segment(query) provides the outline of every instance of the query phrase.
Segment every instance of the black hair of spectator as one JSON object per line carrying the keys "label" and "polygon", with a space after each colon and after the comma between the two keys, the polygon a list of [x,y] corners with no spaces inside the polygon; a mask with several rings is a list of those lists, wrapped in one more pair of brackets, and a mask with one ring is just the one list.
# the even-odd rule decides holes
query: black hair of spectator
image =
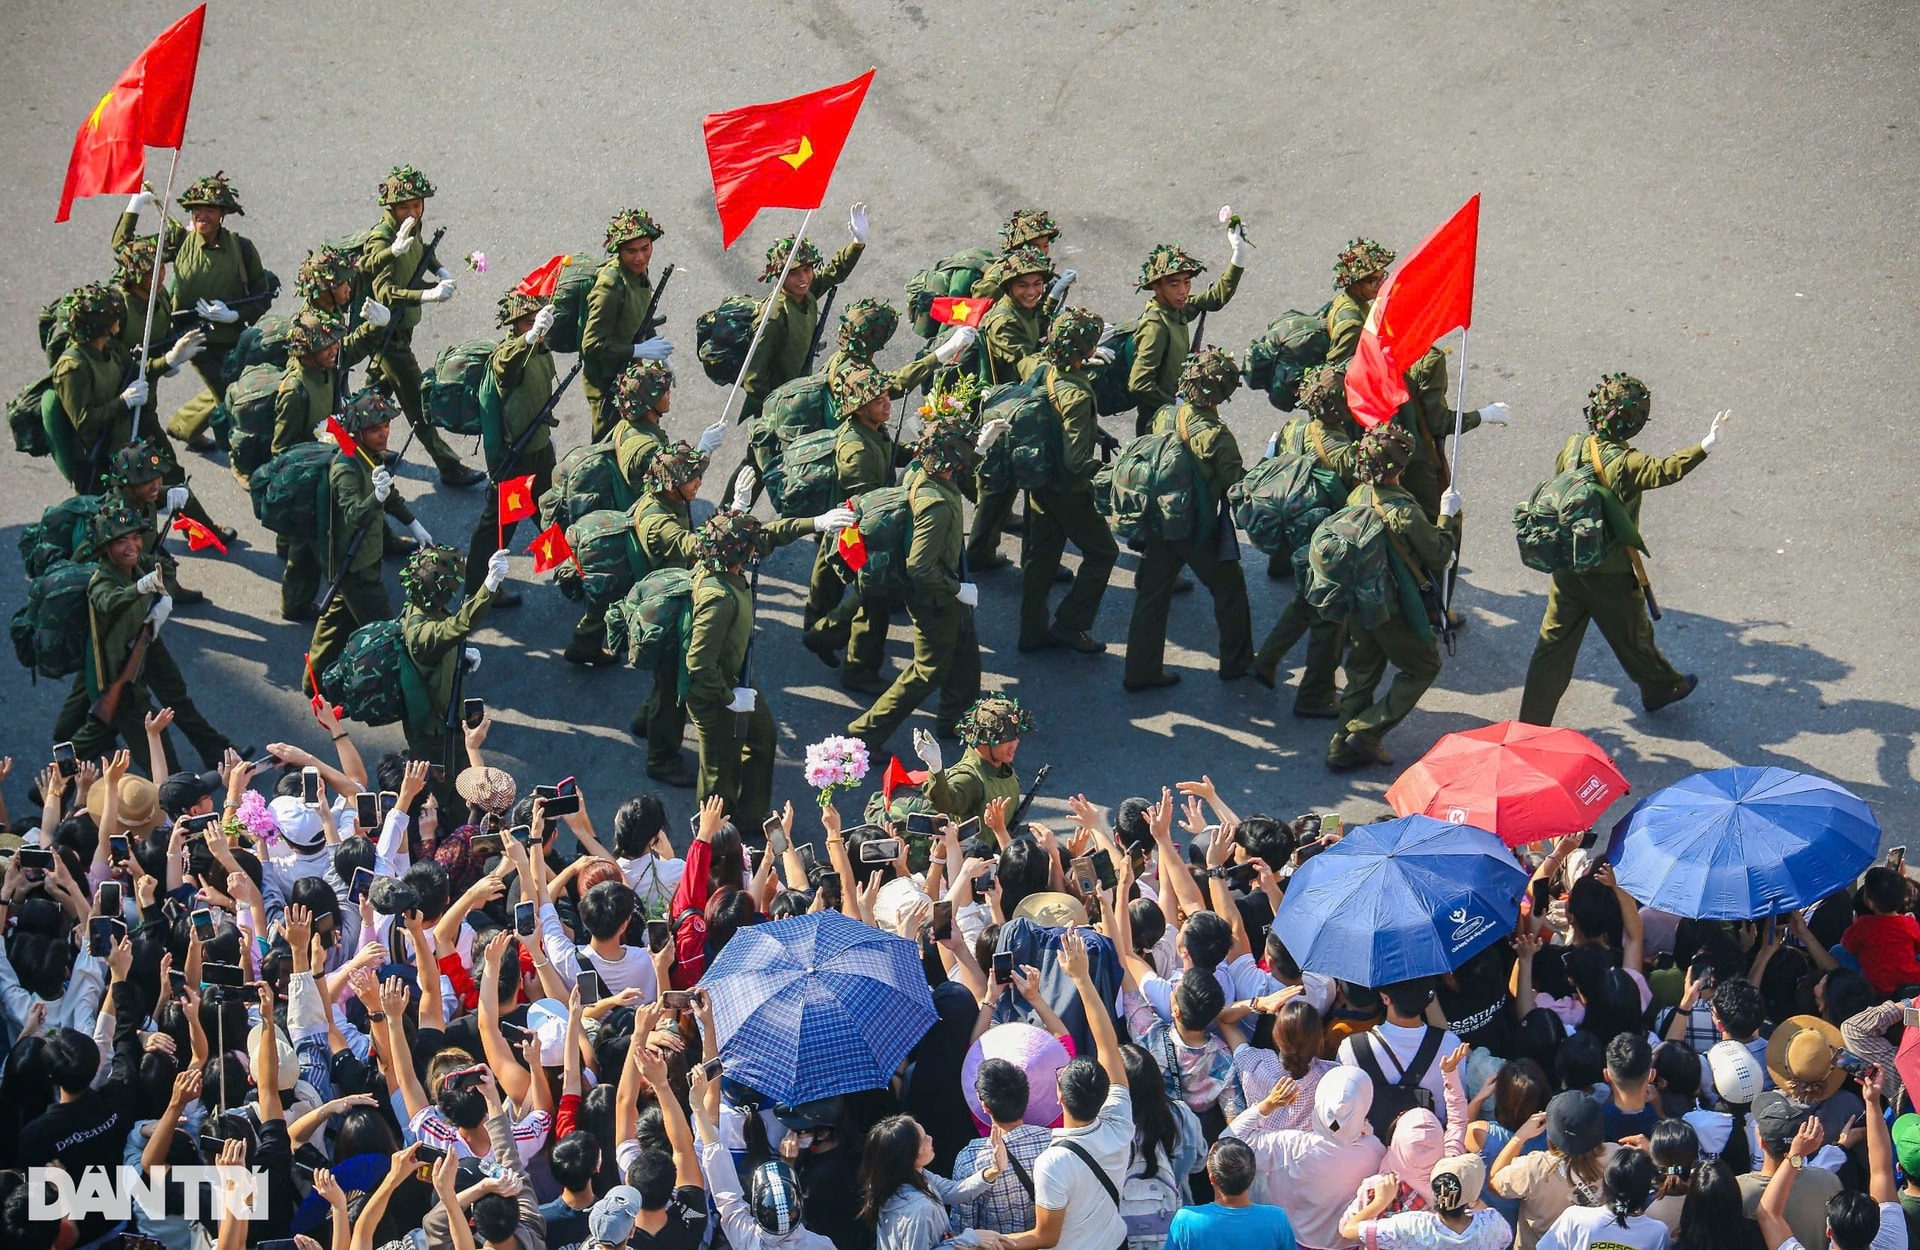
{"label": "black hair of spectator", "polygon": [[68,1225],[62,1220],[29,1218],[30,1202],[29,1182],[19,1172],[0,1173],[0,1242],[13,1250],[53,1250]]}
{"label": "black hair of spectator", "polygon": [[549,1157],[552,1176],[563,1188],[574,1191],[589,1190],[600,1166],[601,1150],[598,1140],[589,1132],[577,1129],[553,1144]]}
{"label": "black hair of spectator", "polygon": [[1167,930],[1167,921],[1164,913],[1156,901],[1144,898],[1137,898],[1127,904],[1131,939],[1134,946],[1134,953],[1143,956],[1155,948],[1163,939]]}
{"label": "black hair of spectator", "polygon": [[1764,1002],[1759,990],[1743,978],[1719,982],[1713,995],[1712,1008],[1715,1018],[1730,1040],[1746,1041],[1756,1036],[1765,1019]]}
{"label": "black hair of spectator", "polygon": [[1614,1036],[1607,1044],[1605,1055],[1606,1072],[1616,1080],[1631,1083],[1638,1083],[1646,1079],[1652,1069],[1652,1050],[1643,1033],[1623,1032]]}
{"label": "black hair of spectator", "polygon": [[1700,1158],[1700,1144],[1698,1135],[1692,1125],[1682,1119],[1667,1118],[1658,1121],[1648,1136],[1648,1152],[1658,1171],[1664,1176],[1673,1178],[1681,1188],[1690,1184]]}
{"label": "black hair of spectator", "polygon": [[1058,1092],[1063,1110],[1081,1123],[1092,1122],[1110,1091],[1110,1080],[1101,1065],[1089,1058],[1081,1056],[1070,1061],[1059,1070],[1057,1078]]}
{"label": "black hair of spectator", "polygon": [[996,873],[996,879],[1002,894],[1001,913],[1010,916],[1021,901],[1033,894],[1048,891],[1051,880],[1051,866],[1045,853],[1032,838],[1022,835],[1013,838],[1002,853]]}
{"label": "black hair of spectator", "polygon": [[773,920],[779,920],[805,914],[811,909],[811,897],[806,893],[798,890],[788,889],[777,893],[769,906],[768,916]]}
{"label": "black hair of spectator", "polygon": [[1237,1197],[1248,1192],[1257,1174],[1257,1161],[1253,1151],[1248,1145],[1236,1138],[1222,1135],[1210,1146],[1206,1159],[1206,1170],[1217,1192],[1227,1196]]}
{"label": "black hair of spectator", "polygon": [[1287,1075],[1295,1081],[1303,1080],[1323,1048],[1325,1032],[1324,1021],[1319,1011],[1304,997],[1296,997],[1283,1004],[1274,1018],[1271,1035],[1273,1046]]}
{"label": "black hair of spectator", "polygon": [[1249,857],[1260,859],[1276,872],[1284,868],[1294,853],[1296,840],[1289,825],[1271,816],[1258,814],[1243,818],[1235,832],[1233,840],[1246,851]]}
{"label": "black hair of spectator", "polygon": [[860,1168],[862,1204],[858,1217],[870,1227],[877,1227],[881,1210],[892,1195],[904,1186],[911,1186],[925,1193],[931,1193],[918,1162],[923,1131],[913,1118],[905,1115],[894,1115],[882,1119],[869,1130],[865,1139]]}
{"label": "black hair of spectator", "polygon": [[1175,987],[1172,1006],[1179,1025],[1190,1031],[1207,1031],[1226,1005],[1226,997],[1212,971],[1212,965],[1203,968],[1197,967],[1183,976]]}
{"label": "black hair of spectator", "polygon": [[755,922],[758,914],[751,897],[745,890],[736,885],[719,891],[709,899],[706,909],[709,959],[716,957],[739,929]]}
{"label": "black hair of spectator", "polygon": [[[577,1122],[581,1129],[592,1133],[601,1148],[601,1165],[596,1178],[596,1192],[603,1193],[608,1189],[623,1182],[616,1159],[615,1142],[616,1123],[614,1106],[617,1087],[613,1082],[602,1082],[584,1093]],[[616,1067],[605,1066],[598,1042],[596,1045],[596,1061],[599,1071],[618,1071],[625,1058],[625,1048],[621,1048],[615,1057]]]}
{"label": "black hair of spectator", "polygon": [[352,1107],[343,1115],[332,1142],[332,1159],[335,1163],[360,1154],[390,1155],[399,1149],[400,1141],[387,1117],[380,1108]]}
{"label": "black hair of spectator", "polygon": [[1157,1174],[1158,1160],[1163,1155],[1170,1160],[1178,1148],[1180,1132],[1173,1108],[1166,1091],[1164,1073],[1157,1058],[1143,1048],[1133,1043],[1123,1043],[1121,1049],[1133,1110],[1136,1144],[1146,1162],[1146,1169],[1141,1175],[1149,1179]]}
{"label": "black hair of spectator", "polygon": [[1215,912],[1202,910],[1191,915],[1182,927],[1181,936],[1191,968],[1209,973],[1224,960],[1232,945],[1233,933],[1230,923]]}
{"label": "black hair of spectator", "polygon": [[1017,1124],[1023,1119],[1030,1096],[1030,1086],[1025,1072],[1007,1060],[989,1057],[983,1061],[976,1073],[974,1087],[983,1108],[991,1119],[1000,1124]]}
{"label": "black hair of spectator", "polygon": [[29,898],[16,909],[20,916],[13,934],[6,941],[6,952],[20,986],[40,998],[51,1001],[60,998],[75,957],[75,948],[62,932],[49,933],[27,928],[29,914],[39,919],[50,915],[56,927],[61,923],[59,905],[45,898]]}
{"label": "black hair of spectator", "polygon": [[[213,1111],[222,1102],[222,1077],[224,1072],[226,1103],[228,1107],[236,1107],[245,1102],[253,1086],[245,1063],[230,1051],[209,1057],[203,1065],[200,1101],[204,1110]],[[244,1004],[230,1004],[240,1007],[242,1026],[238,1032],[229,1030],[226,1035],[230,1046],[244,1046],[246,1035]],[[209,1028],[208,1038],[214,1040],[214,1032]],[[214,1123],[214,1118],[209,1116],[208,1123]]]}
{"label": "black hair of spectator", "polygon": [[1639,982],[1621,968],[1609,968],[1602,975],[1591,993],[1582,993],[1587,1013],[1581,1027],[1601,1038],[1609,1039],[1623,1032],[1644,1032],[1646,1016]]}
{"label": "black hair of spectator", "polygon": [[1136,796],[1124,799],[1116,810],[1114,818],[1114,832],[1122,847],[1129,851],[1136,849],[1151,851],[1154,845],[1148,814],[1155,805],[1145,798]]}
{"label": "black hair of spectator", "polygon": [[1828,1230],[1836,1250],[1868,1250],[1879,1233],[1881,1222],[1880,1208],[1868,1194],[1855,1190],[1844,1190],[1828,1199],[1826,1215]]}
{"label": "black hair of spectator", "polygon": [[1744,1215],[1742,1194],[1733,1168],[1722,1158],[1703,1162],[1696,1172],[1682,1207],[1678,1231],[1674,1244],[1679,1250],[1764,1250],[1764,1242],[1754,1221]]}
{"label": "black hair of spectator", "polygon": [[[710,847],[709,892],[716,891],[729,886],[739,888],[746,879],[746,858],[741,831],[730,820],[723,822],[712,838]],[[857,839],[849,837],[848,851],[855,859],[856,876],[864,883],[872,873],[860,873],[861,866],[858,862]],[[878,870],[885,865],[867,865]]]}
{"label": "black hair of spectator", "polygon": [[629,923],[639,909],[636,893],[623,881],[608,880],[594,886],[580,899],[579,910],[581,921],[591,936],[602,940],[611,940],[623,937]]}
{"label": "black hair of spectator", "polygon": [[1877,865],[1867,869],[1862,881],[1861,896],[1873,912],[1884,915],[1895,914],[1906,909],[1908,895],[1906,879],[1902,872],[1882,865]]}
{"label": "black hair of spectator", "polygon": [[1639,1150],[1619,1150],[1608,1162],[1604,1176],[1604,1204],[1621,1226],[1625,1227],[1629,1216],[1643,1214],[1651,1199],[1655,1178],[1655,1168],[1652,1160]]}
{"label": "black hair of spectator", "polygon": [[643,855],[666,824],[666,808],[658,793],[646,792],[628,799],[619,806],[613,818],[614,851],[617,856],[627,859],[636,859]]}
{"label": "black hair of spectator", "polygon": [[41,1060],[56,1087],[70,1095],[80,1095],[88,1089],[99,1068],[100,1049],[91,1036],[72,1028],[63,1027],[52,1033]]}
{"label": "black hair of spectator", "polygon": [[458,1128],[468,1130],[475,1129],[485,1122],[487,1114],[485,1097],[479,1089],[456,1089],[444,1081],[436,1081],[437,1088],[433,1091],[435,1105],[446,1119]]}
{"label": "black hair of spectator", "polygon": [[39,1115],[54,1101],[56,1087],[44,1060],[48,1039],[40,1034],[18,1039],[5,1057],[4,1067],[0,1069],[0,1141],[17,1144],[20,1128]]}
{"label": "black hair of spectator", "polygon": [[1541,1064],[1530,1058],[1522,1058],[1504,1063],[1494,1078],[1494,1120],[1511,1131],[1518,1131],[1532,1115],[1544,1111],[1552,1094],[1548,1076]]}
{"label": "black hair of spectator", "polygon": [[137,1068],[132,1095],[133,1115],[136,1120],[158,1120],[170,1102],[173,1083],[179,1069],[173,1056],[163,1051],[147,1051],[142,1054]]}
{"label": "black hair of spectator", "polygon": [[998,924],[989,924],[974,941],[974,952],[977,965],[984,970],[990,970],[992,965],[992,957],[997,948],[997,942],[1002,926]]}
{"label": "black hair of spectator", "polygon": [[169,836],[164,827],[156,827],[144,837],[132,840],[130,844],[131,855],[142,871],[162,882],[167,881],[167,852]]}
{"label": "black hair of spectator", "polygon": [[520,1207],[517,1200],[500,1194],[486,1194],[477,1199],[468,1210],[475,1236],[483,1244],[499,1244],[511,1241],[520,1221]]}
{"label": "black hair of spectator", "polygon": [[412,862],[400,879],[416,893],[424,925],[431,926],[439,919],[450,903],[451,891],[451,879],[447,871],[436,862],[430,859]]}
{"label": "black hair of spectator", "polygon": [[1825,974],[1819,982],[1823,1017],[1835,1025],[1841,1025],[1846,1020],[1880,1001],[1880,996],[1862,974],[1849,969],[1837,968]]}
{"label": "black hair of spectator", "polygon": [[1685,1043],[1667,1041],[1652,1050],[1652,1069],[1663,1112],[1670,1116],[1679,1116],[1697,1108],[1701,1102],[1702,1077],[1698,1053]]}
{"label": "black hair of spectator", "polygon": [[1589,875],[1573,883],[1567,897],[1567,914],[1580,936],[1590,940],[1603,942],[1616,951],[1621,950],[1624,928],[1620,902],[1614,890]]}
{"label": "black hair of spectator", "polygon": [[350,886],[357,870],[363,868],[371,872],[376,866],[376,846],[370,837],[357,837],[343,838],[334,848],[331,861],[334,874],[341,882]]}
{"label": "black hair of spectator", "polygon": [[1277,933],[1270,930],[1264,942],[1264,952],[1272,975],[1289,984],[1303,984],[1303,973],[1297,962]]}
{"label": "black hair of spectator", "polygon": [[1562,1091],[1570,1090],[1589,1091],[1603,1079],[1605,1060],[1605,1045],[1596,1034],[1583,1029],[1571,1033],[1562,1043],[1554,1057],[1554,1072],[1557,1088]]}
{"label": "black hair of spectator", "polygon": [[1422,1016],[1433,999],[1435,990],[1431,979],[1422,977],[1381,987],[1381,992],[1387,1000],[1395,1014],[1404,1017]]}
{"label": "black hair of spectator", "polygon": [[[315,932],[323,936],[324,945],[331,948],[341,936],[338,930],[342,915],[339,897],[324,877],[308,876],[296,880],[289,891],[288,904],[305,907],[311,914]],[[325,921],[330,918],[335,924],[331,936],[326,936]],[[345,880],[351,881],[351,874]]]}

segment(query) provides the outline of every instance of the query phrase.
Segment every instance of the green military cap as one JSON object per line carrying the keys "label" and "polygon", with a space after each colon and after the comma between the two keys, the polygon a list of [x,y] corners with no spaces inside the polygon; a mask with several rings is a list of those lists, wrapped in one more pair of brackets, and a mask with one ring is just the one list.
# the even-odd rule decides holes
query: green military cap
{"label": "green military cap", "polygon": [[68,323],[75,336],[83,340],[89,340],[112,332],[113,322],[125,319],[125,299],[117,288],[109,284],[95,282],[77,288],[67,296],[63,302]]}
{"label": "green military cap", "polygon": [[1137,289],[1144,290],[1150,288],[1158,280],[1179,274],[1197,275],[1206,270],[1206,266],[1178,245],[1163,243],[1153,248],[1143,263]]}
{"label": "green military cap", "polygon": [[154,526],[144,512],[125,505],[110,505],[97,512],[89,525],[89,549],[95,553],[102,551],[108,544],[119,538],[148,531]]}
{"label": "green military cap", "polygon": [[857,364],[839,372],[830,379],[832,395],[840,415],[844,418],[876,399],[890,396],[890,380],[884,372],[865,364]]}
{"label": "green military cap", "polygon": [[630,421],[637,420],[657,407],[660,399],[674,387],[674,376],[671,368],[665,361],[640,359],[630,361],[612,385],[612,398],[617,416]]}
{"label": "green military cap", "polygon": [[1017,209],[1001,229],[1000,235],[1004,249],[1008,251],[1038,241],[1050,241],[1058,238],[1060,232],[1057,224],[1046,211],[1038,209]]}
{"label": "green military cap", "polygon": [[1390,476],[1404,469],[1411,459],[1414,445],[1412,435],[1400,426],[1389,423],[1373,427],[1366,432],[1356,447],[1356,474],[1362,481],[1375,482]]}
{"label": "green military cap", "polygon": [[1624,441],[1634,436],[1646,425],[1650,415],[1650,391],[1640,380],[1624,373],[1606,374],[1590,392],[1584,414],[1590,429],[1609,441]]}
{"label": "green military cap", "polygon": [[933,417],[926,422],[916,449],[917,458],[924,469],[933,473],[960,472],[972,462],[977,431],[971,419],[960,415]]}
{"label": "green military cap", "polygon": [[1105,324],[1099,316],[1084,308],[1065,308],[1055,314],[1042,345],[1042,352],[1057,366],[1072,369],[1087,361],[1096,348]]}
{"label": "green military cap", "polygon": [[169,466],[168,459],[160,454],[146,439],[136,439],[114,453],[109,463],[108,475],[114,484],[120,486],[140,485],[163,477]]}
{"label": "green military cap", "polygon": [[455,547],[445,544],[423,545],[411,555],[401,570],[400,579],[406,599],[410,604],[432,611],[444,611],[463,585],[465,572],[464,558]]}
{"label": "green military cap", "polygon": [[376,192],[378,204],[389,206],[410,200],[430,198],[436,194],[434,187],[424,174],[408,163],[391,168],[387,176],[381,180]]}
{"label": "green military cap", "polygon": [[703,476],[710,463],[710,454],[683,440],[658,450],[653,456],[646,471],[647,484],[652,491],[661,492],[677,489]]}
{"label": "green military cap", "polygon": [[357,435],[377,426],[389,424],[400,415],[400,410],[393,400],[372,387],[364,387],[348,398],[338,418],[349,434]]}
{"label": "green military cap", "polygon": [[223,170],[191,183],[176,200],[177,204],[184,209],[190,210],[196,207],[212,207],[243,216],[244,212],[234,189]]}
{"label": "green military cap", "polygon": [[844,309],[838,329],[838,341],[843,348],[870,359],[886,345],[897,329],[899,317],[897,310],[887,301],[873,298],[861,298]]}
{"label": "green military cap", "polygon": [[761,277],[762,282],[776,280],[786,264],[789,251],[794,251],[792,268],[819,268],[823,263],[823,258],[817,247],[810,240],[800,239],[797,244],[791,235],[775,241],[766,254],[766,264]]}
{"label": "green military cap", "polygon": [[502,326],[510,325],[522,317],[536,314],[551,303],[550,299],[529,295],[516,289],[511,289],[500,297],[497,308],[497,323]]}
{"label": "green military cap", "polygon": [[1337,289],[1343,289],[1367,278],[1384,272],[1397,257],[1397,253],[1370,238],[1358,238],[1351,241],[1337,256],[1334,268],[1334,284]]}
{"label": "green military cap", "polygon": [[970,706],[956,726],[957,735],[964,744],[974,747],[992,747],[1022,738],[1033,732],[1035,726],[1032,716],[1015,697],[996,694],[982,696]]}
{"label": "green military cap", "polygon": [[353,282],[358,270],[359,256],[329,244],[323,244],[319,249],[309,252],[297,271],[295,282],[296,293],[309,304],[324,294],[329,294],[339,285]]}
{"label": "green military cap", "polygon": [[287,331],[285,339],[288,353],[295,356],[305,356],[320,353],[343,342],[348,330],[344,316],[309,307],[295,314]]}
{"label": "green military cap", "polygon": [[1297,402],[1311,417],[1329,422],[1338,422],[1350,416],[1345,394],[1347,361],[1336,363],[1313,366],[1304,371],[1298,390]]}
{"label": "green military cap", "polygon": [[1183,364],[1177,389],[1178,394],[1192,404],[1204,407],[1216,407],[1227,400],[1241,384],[1238,366],[1231,354],[1222,348],[1214,347],[1204,349],[1190,356]]}
{"label": "green military cap", "polygon": [[744,563],[753,552],[759,530],[759,522],[750,514],[722,510],[718,512],[699,527],[694,536],[694,558],[709,571],[724,572]]}
{"label": "green military cap", "polygon": [[610,255],[617,253],[622,244],[637,239],[658,239],[665,231],[643,208],[626,208],[615,214],[611,219],[605,234],[605,251]]}

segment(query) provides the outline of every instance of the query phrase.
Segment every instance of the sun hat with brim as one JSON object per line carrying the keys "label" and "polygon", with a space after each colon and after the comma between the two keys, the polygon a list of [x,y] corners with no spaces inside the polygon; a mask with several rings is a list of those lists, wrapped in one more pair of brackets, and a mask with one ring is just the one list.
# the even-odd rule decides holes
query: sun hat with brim
{"label": "sun hat with brim", "polygon": [[911,877],[896,877],[884,884],[876,896],[873,909],[875,926],[903,937],[915,938],[919,935],[901,932],[900,926],[904,913],[917,902],[930,900],[929,896]]}
{"label": "sun hat with brim", "polygon": [[[133,776],[124,776],[119,783],[118,821],[129,837],[143,836],[154,828],[162,818],[157,787],[149,779]],[[104,815],[107,792],[105,779],[95,781],[89,789],[85,804],[88,813],[98,826]],[[118,831],[105,831],[111,834]]]}
{"label": "sun hat with brim", "polygon": [[455,788],[460,797],[471,805],[497,815],[504,814],[513,804],[517,795],[517,786],[512,776],[503,770],[489,766],[471,766],[461,771],[456,779]]}
{"label": "sun hat with brim", "polygon": [[1817,1103],[1829,1097],[1846,1081],[1847,1073],[1834,1060],[1844,1048],[1844,1040],[1838,1028],[1822,1018],[1811,1015],[1796,1015],[1782,1022],[1769,1038],[1766,1053],[1766,1066],[1775,1084],[1803,1103]]}
{"label": "sun hat with brim", "polygon": [[1547,1106],[1547,1133],[1549,1144],[1563,1155],[1568,1157],[1584,1155],[1601,1145],[1604,1139],[1604,1114],[1600,1105],[1590,1094],[1575,1090],[1569,1090],[1555,1096]]}
{"label": "sun hat with brim", "polygon": [[1087,910],[1079,900],[1063,892],[1046,891],[1029,895],[1020,902],[1014,911],[1014,916],[1028,919],[1049,928],[1059,928],[1085,926],[1088,922]]}

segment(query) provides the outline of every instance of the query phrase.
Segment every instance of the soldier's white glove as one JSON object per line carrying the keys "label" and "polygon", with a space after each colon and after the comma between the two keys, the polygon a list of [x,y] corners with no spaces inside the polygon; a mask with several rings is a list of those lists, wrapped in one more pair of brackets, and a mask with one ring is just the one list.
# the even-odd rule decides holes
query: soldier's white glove
{"label": "soldier's white glove", "polygon": [[662,337],[656,336],[634,345],[631,356],[635,359],[658,360],[667,361],[674,350],[672,343]]}
{"label": "soldier's white glove", "polygon": [[120,399],[129,409],[144,406],[149,396],[149,383],[143,378],[138,378],[120,393]]}
{"label": "soldier's white glove", "polygon": [[172,610],[173,601],[170,595],[161,593],[149,610],[146,619],[153,627],[155,635],[169,618]]}
{"label": "soldier's white glove", "polygon": [[489,591],[497,591],[504,583],[509,571],[509,552],[503,548],[495,551],[489,558],[487,564],[487,571],[483,581],[484,587]]}
{"label": "soldier's white glove", "polygon": [[983,425],[976,439],[975,453],[984,457],[991,448],[1010,428],[1010,424],[1005,418],[994,418]]}
{"label": "soldier's white glove", "polygon": [[945,341],[935,348],[933,353],[937,361],[943,365],[950,365],[978,339],[978,332],[975,327],[963,325],[955,328]]}
{"label": "soldier's white glove", "polygon": [[816,533],[836,533],[847,528],[855,523],[856,515],[852,509],[838,506],[812,518],[812,525]]}
{"label": "soldier's white glove", "polygon": [[390,249],[390,254],[397,260],[409,254],[418,244],[417,232],[418,226],[417,219],[409,217],[401,221]]}
{"label": "soldier's white glove", "polygon": [[372,488],[377,502],[384,503],[390,497],[393,487],[393,480],[391,472],[385,466],[373,470],[371,477]]}
{"label": "soldier's white glove", "polygon": [[979,597],[977,584],[969,582],[964,582],[959,584],[956,596],[959,603],[968,608],[977,607]]}
{"label": "soldier's white glove", "polygon": [[422,291],[419,298],[423,304],[444,302],[450,300],[456,292],[456,283],[450,279],[436,281],[435,285]]}
{"label": "soldier's white glove", "polygon": [[359,312],[365,321],[377,327],[385,327],[391,322],[391,310],[385,305],[369,297],[363,301]]}
{"label": "soldier's white glove", "polygon": [[222,324],[230,324],[239,321],[239,314],[230,309],[223,300],[196,300],[195,312],[203,319]]}
{"label": "soldier's white glove", "polygon": [[1228,230],[1229,240],[1231,248],[1230,264],[1236,267],[1245,267],[1249,247],[1245,240],[1243,227],[1233,227]]}
{"label": "soldier's white glove", "polygon": [[152,192],[143,189],[130,197],[125,212],[136,216],[153,207],[157,201]]}
{"label": "soldier's white glove", "polygon": [[726,421],[722,419],[704,428],[696,444],[698,450],[710,456],[723,442],[726,434]]}
{"label": "soldier's white glove", "polygon": [[165,360],[170,370],[176,370],[184,364],[191,361],[203,351],[206,339],[205,331],[197,326],[181,335],[165,355]]}
{"label": "soldier's white glove", "polygon": [[1061,270],[1047,291],[1047,299],[1058,301],[1063,298],[1077,277],[1077,271],[1069,268]]}
{"label": "soldier's white glove", "polygon": [[751,509],[753,496],[759,482],[757,474],[752,468],[743,468],[736,480],[734,493],[728,504],[728,511],[743,513]]}
{"label": "soldier's white glove", "polygon": [[1711,451],[1724,425],[1730,420],[1732,415],[1731,410],[1722,410],[1713,419],[1708,433],[1701,441],[1701,447],[1703,451]]}
{"label": "soldier's white glove", "polygon": [[1482,423],[1505,426],[1508,422],[1510,417],[1510,406],[1504,402],[1496,402],[1485,406],[1479,410]]}
{"label": "soldier's white glove", "polygon": [[870,225],[868,211],[864,202],[857,202],[852,205],[849,222],[849,230],[856,242],[863,245],[867,243]]}
{"label": "soldier's white glove", "polygon": [[737,713],[750,713],[755,710],[757,701],[756,691],[749,687],[737,687],[732,690],[733,697],[728,706],[727,710]]}
{"label": "soldier's white glove", "polygon": [[555,314],[551,304],[543,306],[535,315],[532,326],[525,339],[530,347],[546,337],[554,324]]}
{"label": "soldier's white glove", "polygon": [[475,647],[465,647],[463,654],[466,673],[471,674],[477,672],[481,664],[482,659],[481,654]]}
{"label": "soldier's white glove", "polygon": [[189,498],[189,490],[184,486],[175,486],[167,489],[163,512],[169,514],[176,513],[183,509]]}
{"label": "soldier's white glove", "polygon": [[1094,351],[1088,360],[1092,364],[1102,366],[1110,364],[1115,360],[1115,353],[1111,347],[1099,346]]}
{"label": "soldier's white glove", "polygon": [[912,743],[916,757],[925,765],[930,773],[940,772],[943,768],[943,761],[941,749],[933,734],[924,728],[917,728],[913,730]]}
{"label": "soldier's white glove", "polygon": [[418,519],[409,523],[409,533],[421,546],[429,546],[434,542],[430,533]]}
{"label": "soldier's white glove", "polygon": [[162,592],[164,588],[163,573],[157,568],[144,575],[135,582],[135,590],[143,594],[153,594]]}
{"label": "soldier's white glove", "polygon": [[1443,517],[1454,517],[1460,514],[1463,503],[1462,495],[1455,487],[1450,486],[1442,495],[1440,502],[1440,512]]}

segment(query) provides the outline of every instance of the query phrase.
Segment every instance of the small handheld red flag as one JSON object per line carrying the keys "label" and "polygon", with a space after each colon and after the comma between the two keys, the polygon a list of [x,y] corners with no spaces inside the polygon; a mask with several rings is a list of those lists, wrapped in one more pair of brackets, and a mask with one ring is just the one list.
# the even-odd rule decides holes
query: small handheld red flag
{"label": "small handheld red flag", "polygon": [[762,208],[817,209],[822,202],[836,164],[875,72],[871,70],[857,79],[822,90],[776,102],[752,105],[707,115],[703,123],[717,209],[723,232],[723,247],[730,247]]}
{"label": "small handheld red flag", "polygon": [[1404,376],[1443,333],[1471,325],[1480,201],[1478,193],[1402,261],[1386,279],[1374,301],[1346,377],[1346,393],[1352,417],[1365,429],[1388,423],[1409,395]]}
{"label": "small handheld red flag", "polygon": [[853,573],[861,570],[867,562],[868,556],[863,536],[856,523],[841,530],[837,538],[836,553]]}
{"label": "small handheld red flag", "polygon": [[337,418],[329,416],[325,424],[327,431],[335,440],[342,452],[350,458],[358,457],[359,451],[357,442],[344,428]]}
{"label": "small handheld red flag", "polygon": [[556,523],[541,532],[527,550],[534,558],[534,574],[547,572],[573,557],[573,551],[566,538],[563,527]]}
{"label": "small handheld red flag", "polygon": [[932,300],[929,315],[934,321],[952,325],[978,326],[994,301],[967,297],[937,297]]}
{"label": "small handheld red flag", "polygon": [[189,550],[198,551],[211,547],[222,555],[228,554],[228,549],[217,533],[200,523],[184,515],[176,515],[172,522],[172,529],[186,534]]}
{"label": "small handheld red flag", "polygon": [[77,131],[55,221],[68,221],[74,199],[109,194],[131,194],[140,190],[145,171],[145,147],[180,148],[192,95],[205,18],[205,5],[201,5],[161,34],[125,71],[93,108]]}
{"label": "small handheld red flag", "polygon": [[532,493],[535,476],[530,474],[504,481],[499,484],[499,516],[502,524],[512,524],[535,514],[537,510]]}
{"label": "small handheld red flag", "polygon": [[585,263],[590,257],[575,258],[566,254],[554,256],[530,272],[514,289],[519,293],[536,298],[549,298],[553,296],[558,278],[564,269],[575,263]]}
{"label": "small handheld red flag", "polygon": [[903,786],[916,788],[924,783],[928,776],[928,772],[924,770],[908,770],[902,765],[898,756],[894,756],[890,760],[882,781],[882,792],[884,800],[890,803],[894,792]]}

